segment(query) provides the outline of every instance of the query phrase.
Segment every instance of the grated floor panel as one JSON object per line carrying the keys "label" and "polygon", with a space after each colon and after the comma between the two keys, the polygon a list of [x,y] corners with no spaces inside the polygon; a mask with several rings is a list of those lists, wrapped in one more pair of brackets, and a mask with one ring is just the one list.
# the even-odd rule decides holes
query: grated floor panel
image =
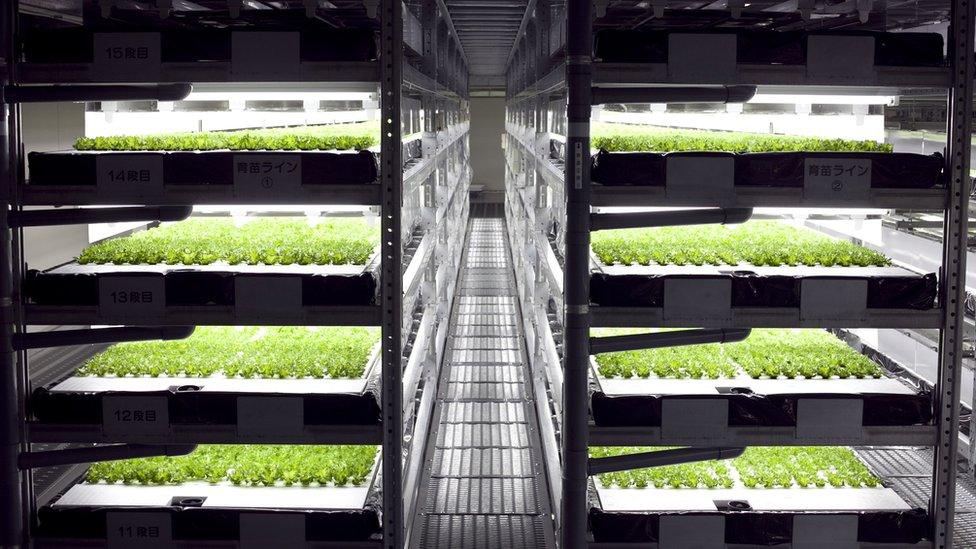
{"label": "grated floor panel", "polygon": [[[932,487],[933,453],[931,448],[868,448],[855,448],[863,461],[877,474],[885,479],[885,484],[897,492],[907,503],[916,508],[926,509],[931,495]],[[976,546],[976,483],[971,474],[960,468],[957,479],[953,547],[970,549]]]}
{"label": "grated floor panel", "polygon": [[435,406],[435,423],[425,458],[424,484],[411,546],[430,548],[523,549],[553,547],[552,525],[531,389],[520,327],[517,292],[504,233],[504,222],[499,218],[473,217],[452,317],[446,356]]}

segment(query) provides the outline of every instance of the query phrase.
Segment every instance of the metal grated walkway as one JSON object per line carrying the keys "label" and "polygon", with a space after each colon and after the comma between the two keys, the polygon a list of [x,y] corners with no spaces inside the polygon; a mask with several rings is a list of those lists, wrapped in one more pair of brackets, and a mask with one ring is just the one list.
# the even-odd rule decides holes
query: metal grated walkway
{"label": "metal grated walkway", "polygon": [[425,457],[425,467],[411,547],[429,548],[523,549],[554,546],[549,499],[544,470],[521,329],[517,294],[501,217],[472,217],[451,323],[449,339],[434,410],[435,423]]}

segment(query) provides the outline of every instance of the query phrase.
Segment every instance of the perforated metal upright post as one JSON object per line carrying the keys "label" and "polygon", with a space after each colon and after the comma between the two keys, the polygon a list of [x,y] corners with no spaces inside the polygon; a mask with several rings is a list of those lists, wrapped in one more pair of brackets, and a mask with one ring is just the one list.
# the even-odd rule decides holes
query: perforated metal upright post
{"label": "perforated metal upright post", "polygon": [[567,215],[564,280],[565,296],[565,331],[562,453],[564,459],[560,540],[563,549],[585,547],[587,531],[588,392],[589,328],[589,217],[590,213],[589,122],[591,109],[592,49],[592,3],[588,1],[568,2],[568,25],[566,69],[567,103],[567,160],[565,168],[565,188]]}
{"label": "perforated metal upright post", "polygon": [[943,268],[941,286],[943,318],[940,342],[938,383],[936,391],[937,434],[930,513],[933,523],[933,541],[936,548],[952,548],[961,381],[963,374],[961,356],[965,325],[966,254],[968,243],[968,215],[971,185],[969,172],[972,122],[974,63],[974,20],[976,16],[976,4],[971,0],[953,0],[948,49],[951,74],[947,128],[948,143],[947,170],[949,176],[947,209],[944,224]]}
{"label": "perforated metal upright post", "polygon": [[402,350],[401,329],[402,318],[401,233],[402,176],[401,125],[402,62],[403,52],[402,4],[400,0],[383,0],[381,14],[381,162],[381,285],[380,296],[382,311],[382,355],[383,465],[382,469],[383,517],[383,544],[390,549],[403,548],[404,522],[401,491],[403,462],[402,379],[401,354]]}

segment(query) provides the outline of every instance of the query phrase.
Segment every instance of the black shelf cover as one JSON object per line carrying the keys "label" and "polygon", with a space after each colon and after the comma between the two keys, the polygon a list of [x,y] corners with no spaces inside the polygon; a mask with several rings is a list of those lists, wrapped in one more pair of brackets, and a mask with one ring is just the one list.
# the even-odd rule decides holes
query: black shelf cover
{"label": "black shelf cover", "polygon": [[[944,185],[943,171],[944,160],[941,154],[926,155],[907,153],[821,152],[770,152],[752,153],[686,152],[663,153],[655,152],[609,152],[602,150],[593,157],[591,174],[593,182],[608,186],[665,186],[667,179],[667,159],[674,157],[728,157],[734,160],[734,186],[739,187],[804,187],[806,159],[858,159],[871,161],[871,189],[921,189]],[[696,181],[687,181],[691,186]]]}
{"label": "black shelf cover", "polygon": [[232,30],[228,28],[183,29],[169,28],[161,30],[148,25],[111,25],[100,28],[80,27],[49,29],[25,29],[23,36],[23,49],[24,61],[31,63],[91,63],[95,58],[93,34],[103,32],[160,32],[160,61],[164,63],[221,62],[230,61],[232,56],[232,33],[279,31],[300,31],[300,59],[305,62],[353,62],[372,61],[377,58],[376,33],[369,29],[337,29],[322,25],[306,24],[301,26],[285,26],[261,25]]}
{"label": "black shelf cover", "polygon": [[[161,277],[165,286],[165,306],[235,306],[235,281],[238,276],[276,278],[299,278],[301,283],[301,302],[303,306],[357,306],[372,305],[376,304],[377,282],[373,273],[367,272],[356,274],[310,274],[248,273],[231,271],[196,271],[190,267],[163,273],[149,272],[122,272],[116,273],[128,277]],[[99,277],[115,275],[111,273],[80,272],[62,273],[31,270],[27,274],[24,285],[26,296],[31,303],[39,305],[72,306],[99,306]]]}
{"label": "black shelf cover", "polygon": [[781,394],[767,395],[733,389],[729,394],[697,395],[608,395],[600,391],[593,392],[591,401],[593,418],[596,425],[602,427],[662,427],[662,405],[664,400],[703,399],[728,401],[728,426],[733,427],[789,427],[797,425],[798,400],[827,399],[860,399],[863,403],[862,426],[896,426],[927,425],[932,423],[933,415],[931,394],[851,393]]}
{"label": "black shelf cover", "polygon": [[[161,174],[145,174],[145,178],[158,177],[164,185],[233,185],[236,173],[243,169],[248,170],[253,163],[270,163],[270,169],[276,170],[300,168],[302,185],[357,184],[375,183],[379,174],[375,154],[369,151],[236,151],[220,150],[216,151],[130,151],[124,152],[92,151],[29,152],[30,185],[39,186],[50,185],[93,186],[98,184],[97,164],[99,157],[133,158],[133,160],[157,160],[163,169]],[[247,164],[235,166],[237,156],[247,156]],[[130,184],[137,185],[141,181],[137,180]],[[143,166],[145,162],[133,162]],[[299,165],[295,167],[297,155]]]}
{"label": "black shelf cover", "polygon": [[[725,517],[725,540],[727,544],[741,544],[753,546],[770,546],[793,543],[793,517],[804,513],[769,511],[685,512],[608,512],[593,506],[588,514],[594,541],[604,543],[655,543],[659,539],[659,519],[665,515],[687,515],[708,516],[721,515]],[[826,515],[847,515],[856,514],[858,518],[858,541],[862,543],[886,543],[909,544],[918,543],[928,538],[930,530],[928,514],[920,508],[902,511],[873,511],[826,513],[814,513]]]}
{"label": "black shelf cover", "polygon": [[[801,280],[816,278],[834,278],[820,276],[814,277],[775,275],[759,275],[736,267],[730,274],[688,275],[622,274],[592,273],[590,283],[591,301],[593,305],[625,307],[664,307],[664,280],[677,278],[710,280],[731,279],[731,307],[800,308]],[[837,278],[849,280],[857,278],[867,280],[867,308],[872,309],[903,309],[928,310],[934,307],[938,286],[936,274],[914,275],[915,274],[858,277],[844,276],[843,267],[839,267]]]}
{"label": "black shelf cover", "polygon": [[202,507],[106,507],[44,506],[37,511],[37,522],[35,534],[40,538],[62,538],[82,540],[106,540],[106,513],[124,511],[168,515],[171,519],[173,541],[231,541],[240,539],[240,517],[248,513],[265,515],[278,512],[282,515],[302,515],[305,520],[305,536],[307,541],[338,542],[366,541],[380,533],[379,513],[373,504],[361,509],[288,511],[275,509],[245,509]]}
{"label": "black shelf cover", "polygon": [[607,29],[596,32],[594,51],[596,59],[605,62],[638,63],[667,63],[669,55],[668,37],[672,34],[734,34],[737,38],[737,62],[742,64],[773,65],[804,65],[807,61],[807,44],[809,36],[869,36],[874,38],[875,65],[887,66],[939,67],[944,65],[942,36],[934,33],[895,33],[860,31],[767,31],[724,29],[664,30],[631,30]]}
{"label": "black shelf cover", "polygon": [[77,425],[103,425],[103,398],[108,397],[128,396],[141,397],[166,397],[168,405],[169,424],[183,427],[196,426],[237,425],[237,399],[242,396],[276,396],[301,397],[303,402],[303,417],[305,426],[367,425],[380,425],[380,409],[376,388],[371,386],[360,393],[321,393],[289,394],[252,392],[197,391],[193,386],[174,386],[162,391],[119,391],[87,392],[53,391],[46,388],[39,388],[34,391],[30,400],[30,413],[41,423]]}

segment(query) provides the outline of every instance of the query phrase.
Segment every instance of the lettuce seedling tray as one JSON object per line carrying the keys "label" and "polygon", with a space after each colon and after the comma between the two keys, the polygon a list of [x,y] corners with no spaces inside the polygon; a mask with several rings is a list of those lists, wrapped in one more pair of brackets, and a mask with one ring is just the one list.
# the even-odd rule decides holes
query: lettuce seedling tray
{"label": "lettuce seedling tray", "polygon": [[377,396],[380,374],[377,329],[325,327],[313,330],[303,327],[257,328],[200,327],[189,339],[171,342],[120,343],[89,358],[73,376],[33,392],[31,402],[35,431],[70,431],[73,426],[101,440],[208,440],[213,442],[271,440],[281,442],[315,440],[325,443],[377,443],[379,438],[380,411]]}
{"label": "lettuce seedling tray", "polygon": [[873,312],[906,314],[934,309],[937,290],[936,274],[922,274],[895,264],[877,252],[811,231],[775,222],[755,221],[736,226],[673,227],[601,231],[592,236],[591,304],[611,308],[655,309],[668,325],[689,326],[712,325],[732,322],[739,312],[787,314],[781,322],[810,324],[848,321],[855,325],[870,320]]}
{"label": "lettuce seedling tray", "polygon": [[[24,284],[35,315],[54,315],[70,309],[80,317],[91,317],[94,323],[158,322],[172,318],[171,312],[180,313],[181,324],[307,324],[358,325],[375,323],[369,308],[375,306],[378,266],[376,228],[356,219],[331,218],[312,228],[303,220],[270,218],[254,220],[238,227],[232,221],[217,219],[189,220],[94,244],[82,252],[77,261],[45,271],[30,271]],[[335,314],[326,318],[315,317],[331,307]]]}
{"label": "lettuce seedling tray", "polygon": [[[333,482],[323,485],[307,480],[325,474],[348,475],[327,462],[324,469],[312,471],[300,462],[292,464],[296,470],[288,470],[287,453],[299,455],[322,447],[292,447],[276,451],[280,456],[267,463],[259,456],[228,466],[226,478],[207,481],[192,480],[199,473],[209,474],[207,462],[174,474],[171,465],[151,460],[134,460],[94,465],[83,482],[74,485],[54,501],[38,510],[38,537],[80,543],[106,543],[110,546],[152,542],[161,544],[230,542],[258,546],[345,542],[353,546],[376,541],[381,530],[379,522],[379,496],[376,485],[379,453],[369,462],[350,461],[346,465],[356,468],[355,475],[366,474],[338,486]],[[156,460],[189,460],[192,455],[176,458],[152,458]],[[265,451],[266,447],[242,453]]]}
{"label": "lettuce seedling tray", "polygon": [[[706,439],[731,444],[810,441],[820,443],[925,444],[933,437],[931,395],[885,375],[877,364],[834,336],[822,330],[754,330],[750,337],[740,343],[697,345],[604,354],[591,358],[593,436],[603,441],[636,439],[657,443],[675,443]],[[596,336],[640,332],[632,330],[595,331]]]}
{"label": "lettuce seedling tray", "polygon": [[[902,547],[924,543],[928,534],[928,517],[924,510],[911,508],[895,491],[887,487],[851,451],[840,448],[749,448],[742,457],[729,461],[712,461],[629,472],[605,474],[594,478],[589,516],[594,540],[598,543],[640,544],[658,543],[663,547],[719,547],[731,544],[762,546],[784,544],[819,546],[855,545],[867,543]],[[618,455],[620,451],[601,452],[597,455]],[[621,481],[630,486],[621,489]]]}

